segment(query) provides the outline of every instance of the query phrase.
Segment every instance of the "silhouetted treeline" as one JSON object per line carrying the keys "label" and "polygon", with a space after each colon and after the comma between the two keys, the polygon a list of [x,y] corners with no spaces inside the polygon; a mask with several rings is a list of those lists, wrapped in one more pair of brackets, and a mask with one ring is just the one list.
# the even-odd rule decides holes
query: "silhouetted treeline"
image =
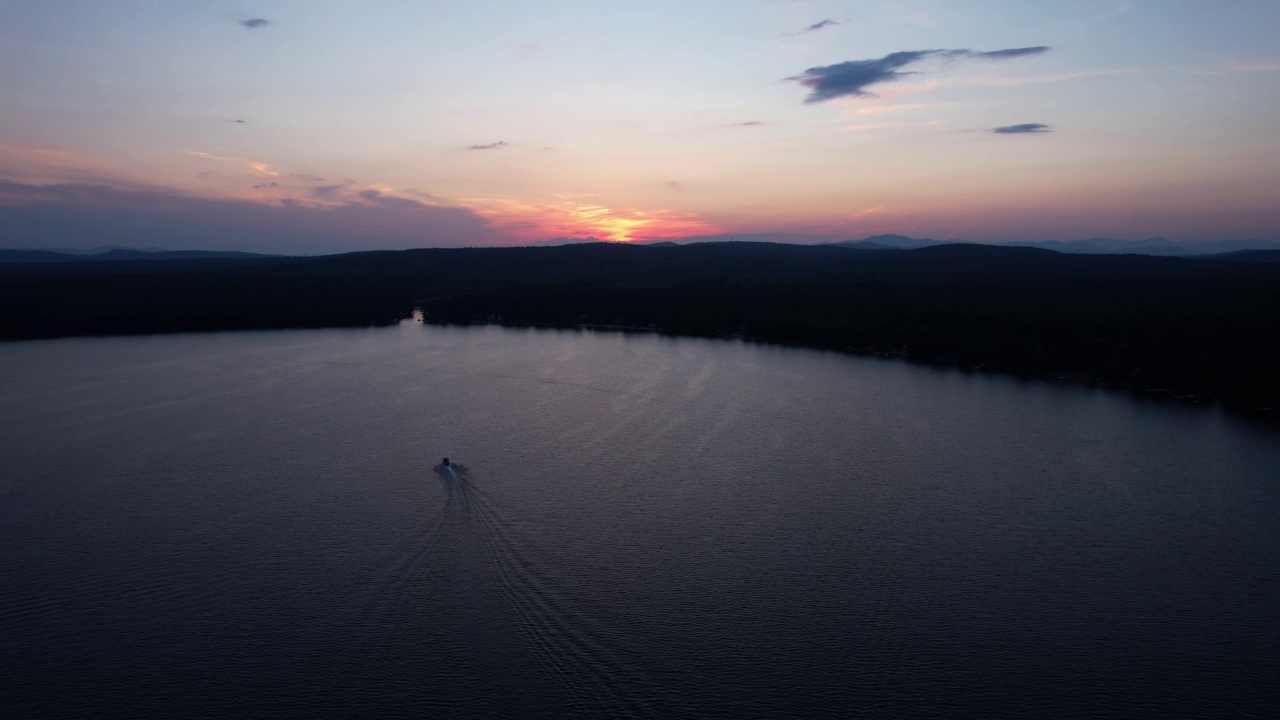
{"label": "silhouetted treeline", "polygon": [[177,261],[88,262],[0,267],[0,337],[8,339],[93,335],[157,333],[222,330],[323,327],[394,322],[408,313],[403,296],[354,283],[281,271],[296,258],[275,261],[226,259]]}
{"label": "silhouetted treeline", "polygon": [[421,306],[430,322],[495,322],[560,326],[607,325],[649,328],[674,334],[735,335],[776,342],[902,354],[915,359],[1034,374],[1056,373],[1136,389],[1212,395],[1232,405],[1256,407],[1280,405],[1280,339],[1280,265],[1136,256],[1064,255],[1039,249],[952,245],[903,252],[753,243],[718,243],[672,247],[642,247],[595,244],[544,248],[425,250],[301,258],[144,263],[73,263],[0,269],[0,333],[9,338],[89,334],[273,327],[309,327],[389,322]]}

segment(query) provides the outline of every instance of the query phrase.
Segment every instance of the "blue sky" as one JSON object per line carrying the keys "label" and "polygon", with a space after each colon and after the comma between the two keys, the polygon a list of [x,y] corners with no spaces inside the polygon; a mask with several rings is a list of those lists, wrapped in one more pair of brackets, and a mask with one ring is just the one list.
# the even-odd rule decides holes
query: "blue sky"
{"label": "blue sky", "polygon": [[13,248],[123,244],[299,252],[430,246],[517,244],[567,237],[637,240],[724,235],[814,242],[884,233],[996,241],[1161,235],[1183,241],[1280,236],[1279,49],[1280,3],[1147,0],[845,2],[765,0],[621,3],[577,2],[130,2],[2,1],[0,9],[0,197],[0,245]]}

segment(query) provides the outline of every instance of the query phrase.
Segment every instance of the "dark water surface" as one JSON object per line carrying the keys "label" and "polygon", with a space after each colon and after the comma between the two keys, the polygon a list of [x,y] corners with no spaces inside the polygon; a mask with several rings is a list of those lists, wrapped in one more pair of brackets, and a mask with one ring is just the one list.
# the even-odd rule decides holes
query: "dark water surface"
{"label": "dark water surface", "polygon": [[[1280,433],[1207,411],[1091,391],[805,350],[641,335],[425,327],[407,322],[396,328],[65,340],[0,344],[0,715],[165,718],[274,716],[795,718],[869,716],[1273,716],[1280,682]],[[466,464],[470,474],[436,471],[440,455]]]}

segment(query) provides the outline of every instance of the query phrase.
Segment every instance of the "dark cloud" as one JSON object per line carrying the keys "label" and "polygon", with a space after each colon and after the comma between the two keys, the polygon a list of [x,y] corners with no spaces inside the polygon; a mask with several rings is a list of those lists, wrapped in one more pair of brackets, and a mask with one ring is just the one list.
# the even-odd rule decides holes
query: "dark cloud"
{"label": "dark cloud", "polygon": [[848,61],[828,66],[819,66],[806,69],[801,75],[787,78],[811,89],[810,93],[804,102],[812,104],[848,95],[861,97],[874,96],[866,88],[874,84],[895,80],[906,75],[915,74],[910,72],[898,72],[901,68],[937,53],[939,51],[906,51],[891,54],[877,60]]}
{"label": "dark cloud", "polygon": [[802,244],[812,244],[829,239],[829,236],[795,233],[770,232],[766,233],[727,233],[711,235],[695,235],[660,238],[660,240],[676,242],[681,244],[690,243],[717,242],[735,241],[740,242],[756,242]]}
{"label": "dark cloud", "polygon": [[1018,48],[986,52],[974,53],[972,57],[994,60],[1012,59],[1022,57],[1037,55],[1041,54],[1050,50],[1049,46],[1036,46],[1032,47]]}
{"label": "dark cloud", "polygon": [[419,197],[434,203],[439,203],[443,202],[442,198],[427,192],[415,189],[404,189],[406,190],[401,190],[401,192]]}
{"label": "dark cloud", "polygon": [[314,254],[362,250],[485,245],[502,240],[483,218],[467,208],[424,203],[374,192],[356,198],[333,193],[321,207],[290,199],[272,203],[233,199],[191,197],[161,190],[124,189],[85,184],[29,185],[0,179],[0,247],[86,247],[147,244],[172,249],[237,250],[291,254]]}
{"label": "dark cloud", "polygon": [[994,128],[992,131],[997,134],[1024,134],[1043,133],[1052,132],[1048,125],[1037,123],[1026,123]]}
{"label": "dark cloud", "polygon": [[245,29],[255,29],[264,27],[270,24],[270,21],[262,18],[255,18],[251,19],[238,21]]}
{"label": "dark cloud", "polygon": [[867,89],[872,85],[893,81],[919,72],[901,70],[907,66],[928,59],[959,60],[966,59],[983,59],[997,61],[1041,54],[1051,49],[1043,46],[981,52],[964,49],[942,49],[895,52],[878,59],[849,61],[832,65],[809,68],[800,75],[786,78],[811,89],[804,103],[813,104],[845,96],[862,97],[871,97],[875,95]]}
{"label": "dark cloud", "polygon": [[830,19],[826,19],[808,26],[803,29],[793,33],[789,33],[788,36],[796,36],[809,34],[829,27],[841,24],[840,22]]}
{"label": "dark cloud", "polygon": [[408,210],[415,210],[426,207],[423,203],[410,199],[386,195],[379,191],[375,190],[368,190],[358,194],[361,198],[381,207]]}
{"label": "dark cloud", "polygon": [[481,144],[468,146],[468,149],[473,150],[487,150],[500,149],[505,147],[508,145],[504,140],[487,144]]}
{"label": "dark cloud", "polygon": [[293,173],[288,176],[294,178],[310,182],[323,182],[324,178],[316,176],[309,175],[297,173]]}
{"label": "dark cloud", "polygon": [[749,127],[762,126],[766,124],[760,121],[747,121],[745,122],[731,123],[724,126],[725,127]]}
{"label": "dark cloud", "polygon": [[585,237],[558,237],[535,241],[527,244],[531,246],[553,246],[607,242],[592,236]]}
{"label": "dark cloud", "polygon": [[281,183],[275,182],[269,182],[261,184],[253,185],[254,189],[262,189],[279,187]]}

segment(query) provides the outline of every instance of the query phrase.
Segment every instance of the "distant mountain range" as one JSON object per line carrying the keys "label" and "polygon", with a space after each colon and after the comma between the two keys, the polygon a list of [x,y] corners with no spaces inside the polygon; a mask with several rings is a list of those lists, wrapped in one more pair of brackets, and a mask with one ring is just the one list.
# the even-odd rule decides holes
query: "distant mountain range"
{"label": "distant mountain range", "polygon": [[[1191,243],[1177,243],[1162,237],[1154,237],[1143,240],[1132,241],[1109,238],[1091,238],[1083,240],[1057,241],[1018,241],[994,243],[999,246],[1040,248],[1068,254],[1131,254],[1176,257],[1211,256],[1252,251],[1280,251],[1280,242],[1257,239],[1216,241]],[[851,240],[829,244],[863,250],[903,250],[918,249],[938,245],[966,243],[970,241],[941,241],[915,238],[894,234],[869,236],[861,240]]]}
{"label": "distant mountain range", "polygon": [[152,260],[164,261],[181,260],[267,258],[276,256],[234,251],[209,251],[197,250],[169,251],[158,249],[138,249],[118,247],[102,247],[89,250],[67,249],[48,250],[26,249],[0,249],[0,264],[15,264]]}
{"label": "distant mountain range", "polygon": [[[1133,241],[1108,238],[1062,241],[1021,241],[986,243],[963,240],[943,241],[885,233],[860,239],[818,244],[867,251],[916,250],[941,246],[972,246],[1041,249],[1065,254],[1088,255],[1107,255],[1124,254],[1271,263],[1280,262],[1280,242],[1257,239],[1178,243],[1162,237]],[[105,246],[89,249],[58,248],[54,249],[0,249],[0,265],[118,261],[181,261],[214,259],[252,261],[258,259],[280,258],[286,256],[233,251],[199,250],[166,250],[158,248],[133,248],[118,246]],[[606,243],[595,238],[559,238],[533,244],[539,246]],[[673,247],[686,244],[667,240],[631,243],[648,247]],[[778,242],[758,236],[749,236],[754,242]],[[727,241],[718,236],[710,244]]]}

